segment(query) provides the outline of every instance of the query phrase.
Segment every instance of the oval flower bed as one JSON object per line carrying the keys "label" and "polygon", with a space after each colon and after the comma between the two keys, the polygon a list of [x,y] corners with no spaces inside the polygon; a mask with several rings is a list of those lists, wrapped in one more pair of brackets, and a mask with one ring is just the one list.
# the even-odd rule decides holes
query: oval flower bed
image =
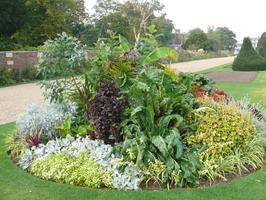
{"label": "oval flower bed", "polygon": [[[96,188],[139,189],[154,186],[163,188],[180,187],[196,187],[206,182],[226,181],[229,176],[250,172],[262,166],[265,158],[265,151],[264,146],[265,136],[264,131],[266,116],[263,109],[246,101],[237,102],[215,87],[214,83],[202,75],[177,73],[161,64],[160,60],[177,58],[176,52],[170,49],[155,46],[150,39],[143,39],[138,49],[132,48],[125,38],[119,36],[119,44],[115,41],[100,41],[96,46],[95,56],[88,61],[84,69],[83,47],[76,39],[63,34],[58,38],[47,42],[48,49],[40,63],[39,70],[47,80],[41,83],[45,90],[45,94],[51,103],[47,105],[39,106],[33,105],[27,108],[17,121],[17,131],[8,138],[8,152],[16,164],[30,173],[40,178],[57,182]],[[48,79],[59,74],[65,77],[51,81]],[[81,76],[73,75],[76,70],[84,71]],[[150,42],[152,49],[144,48]]]}

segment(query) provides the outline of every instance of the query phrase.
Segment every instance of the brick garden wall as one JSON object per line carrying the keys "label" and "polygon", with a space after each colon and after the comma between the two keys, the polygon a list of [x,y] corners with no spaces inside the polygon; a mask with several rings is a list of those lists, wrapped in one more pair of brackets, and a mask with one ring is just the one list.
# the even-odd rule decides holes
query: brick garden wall
{"label": "brick garden wall", "polygon": [[[39,59],[40,59],[42,52],[36,51],[0,51],[0,68],[5,68],[22,69],[28,67],[32,67],[38,64]],[[89,51],[87,51],[84,56],[87,59],[93,56],[93,53]]]}
{"label": "brick garden wall", "polygon": [[35,66],[38,62],[41,52],[35,51],[0,51],[0,67],[3,68],[11,68],[15,69],[22,68],[31,67]]}

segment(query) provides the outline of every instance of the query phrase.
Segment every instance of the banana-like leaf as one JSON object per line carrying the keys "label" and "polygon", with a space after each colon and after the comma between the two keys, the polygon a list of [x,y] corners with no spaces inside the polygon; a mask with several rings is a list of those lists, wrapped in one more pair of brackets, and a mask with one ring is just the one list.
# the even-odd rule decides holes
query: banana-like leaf
{"label": "banana-like leaf", "polygon": [[120,35],[119,35],[119,39],[120,45],[125,52],[126,52],[130,51],[130,46],[128,41],[124,36]]}
{"label": "banana-like leaf", "polygon": [[179,56],[179,54],[173,49],[165,47],[161,47],[159,48],[158,48],[153,51],[144,59],[143,64],[146,65],[153,64],[153,63],[163,59],[167,59],[178,60]]}
{"label": "banana-like leaf", "polygon": [[161,136],[153,136],[151,141],[154,146],[158,149],[165,159],[166,158],[169,156],[167,146],[164,140]]}

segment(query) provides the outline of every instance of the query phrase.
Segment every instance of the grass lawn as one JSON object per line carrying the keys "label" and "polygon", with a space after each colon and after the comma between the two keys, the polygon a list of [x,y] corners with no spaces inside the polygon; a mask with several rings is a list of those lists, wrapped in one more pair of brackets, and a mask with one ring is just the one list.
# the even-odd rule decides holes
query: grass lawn
{"label": "grass lawn", "polygon": [[204,73],[219,72],[228,71],[232,71],[232,64],[226,64],[218,66],[215,67],[200,71],[199,73]]}
{"label": "grass lawn", "polygon": [[[250,83],[219,83],[218,81],[217,85],[227,93],[237,99],[240,99],[244,97],[249,97],[252,101],[257,102],[261,104],[266,107],[266,71],[259,72],[259,73],[256,79],[256,80]],[[199,72],[205,74],[213,72],[232,71],[232,67],[231,63],[226,65],[219,66],[212,68]]]}
{"label": "grass lawn", "polygon": [[184,200],[188,199],[207,200],[232,200],[230,199],[239,200],[265,200],[266,198],[265,188],[266,184],[266,166],[262,169],[248,176],[240,178],[231,182],[213,186],[204,189],[200,188],[196,189],[180,189],[168,191],[157,191],[153,192],[149,191],[126,191],[91,189],[78,187],[69,185],[65,185],[39,179],[25,172],[13,164],[5,152],[4,141],[4,136],[16,128],[14,123],[4,125],[0,125],[0,200],[7,200],[60,200],[75,199],[79,200],[84,199],[100,199],[105,200],[120,199],[124,199],[128,200],[135,199],[141,200],[146,199],[159,200],[168,199],[180,199]]}

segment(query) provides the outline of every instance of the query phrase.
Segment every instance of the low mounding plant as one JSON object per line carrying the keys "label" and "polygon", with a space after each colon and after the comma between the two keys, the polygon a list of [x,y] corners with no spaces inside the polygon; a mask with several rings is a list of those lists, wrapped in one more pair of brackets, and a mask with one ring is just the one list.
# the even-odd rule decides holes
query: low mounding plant
{"label": "low mounding plant", "polygon": [[58,134],[58,129],[57,131],[56,126],[64,122],[64,120],[70,117],[74,119],[76,116],[77,112],[77,108],[75,104],[73,103],[69,103],[65,104],[59,104],[39,105],[41,106],[36,105],[32,105],[26,108],[24,112],[18,119],[16,123],[18,132],[19,132],[25,136],[31,134],[33,132],[38,132],[36,133],[42,132],[41,137],[43,137],[47,139],[51,139],[55,138]]}
{"label": "low mounding plant", "polygon": [[18,163],[21,157],[24,153],[26,149],[25,143],[25,139],[24,135],[22,135],[16,132],[7,135],[5,139],[5,144],[7,151],[11,158],[14,162]]}
{"label": "low mounding plant", "polygon": [[[48,157],[59,154],[65,152],[70,156],[79,158],[82,153],[89,154],[89,157],[95,161],[101,166],[104,171],[109,171],[111,172],[113,188],[124,189],[138,189],[141,181],[142,172],[135,167],[132,163],[126,163],[129,164],[125,167],[123,167],[123,171],[120,170],[121,166],[121,158],[116,156],[112,154],[112,146],[104,144],[103,141],[93,140],[87,138],[81,137],[76,138],[70,137],[61,139],[51,140],[45,145],[41,144],[37,147],[33,147],[30,149],[26,149],[22,154],[18,164],[25,170],[29,169],[35,160],[44,160]],[[47,178],[49,177],[47,174]],[[60,166],[64,167],[63,165]]]}
{"label": "low mounding plant", "polygon": [[5,68],[0,67],[0,86],[5,86],[10,85],[15,83],[15,82],[12,78],[12,74],[11,70],[9,70]]}
{"label": "low mounding plant", "polygon": [[112,187],[112,173],[108,171],[104,171],[100,165],[92,159],[85,153],[81,153],[79,157],[71,156],[66,153],[67,152],[64,152],[53,155],[47,157],[43,160],[38,159],[33,162],[29,169],[30,172],[37,176],[47,180],[51,180],[62,183],[65,183],[93,188],[107,187],[108,188]]}
{"label": "low mounding plant", "polygon": [[187,91],[190,92],[193,94],[195,94],[197,89],[199,88],[203,88],[208,94],[213,94],[215,91],[215,82],[203,74],[184,73],[183,73],[179,73],[179,77],[181,82],[186,82],[183,84],[186,84],[189,90]]}
{"label": "low mounding plant", "polygon": [[97,139],[103,140],[107,144],[113,144],[117,142],[121,141],[121,136],[119,132],[118,126],[120,121],[123,110],[127,104],[127,99],[123,97],[119,99],[119,91],[117,86],[114,81],[105,81],[101,86],[98,91],[95,97],[91,103],[89,113],[89,117],[92,121],[93,127],[95,131],[95,135]]}
{"label": "low mounding plant", "polygon": [[256,129],[250,114],[245,114],[241,113],[237,107],[232,105],[227,105],[223,103],[216,103],[205,99],[203,105],[207,107],[199,108],[195,113],[196,117],[199,122],[196,133],[189,138],[189,142],[193,144],[200,144],[202,143],[208,146],[207,150],[201,153],[203,155],[214,157],[214,158],[224,154],[230,154],[234,147],[238,147],[240,148],[245,146],[247,141],[252,140],[256,134]]}
{"label": "low mounding plant", "polygon": [[236,71],[261,71],[266,70],[266,59],[257,53],[253,47],[250,39],[245,37],[240,51],[238,55],[235,59],[233,63],[233,70]]}
{"label": "low mounding plant", "polygon": [[[200,175],[214,181],[215,178],[221,178],[225,179],[225,173],[241,173],[242,170],[247,170],[250,165],[255,168],[261,165],[263,158],[264,152],[262,145],[258,143],[253,143],[256,139],[256,129],[252,119],[251,113],[243,113],[236,104],[231,102],[228,104],[221,102],[214,102],[206,99],[202,101],[204,106],[195,111],[195,116],[199,123],[196,133],[190,136],[188,140],[189,144],[194,145],[203,144],[201,145],[206,145],[207,149],[199,154],[199,157],[202,163],[202,167],[200,171]],[[257,161],[252,162],[250,158],[251,156],[258,157]],[[248,159],[250,159],[250,163],[248,163]],[[252,149],[251,144],[253,144]]]}

